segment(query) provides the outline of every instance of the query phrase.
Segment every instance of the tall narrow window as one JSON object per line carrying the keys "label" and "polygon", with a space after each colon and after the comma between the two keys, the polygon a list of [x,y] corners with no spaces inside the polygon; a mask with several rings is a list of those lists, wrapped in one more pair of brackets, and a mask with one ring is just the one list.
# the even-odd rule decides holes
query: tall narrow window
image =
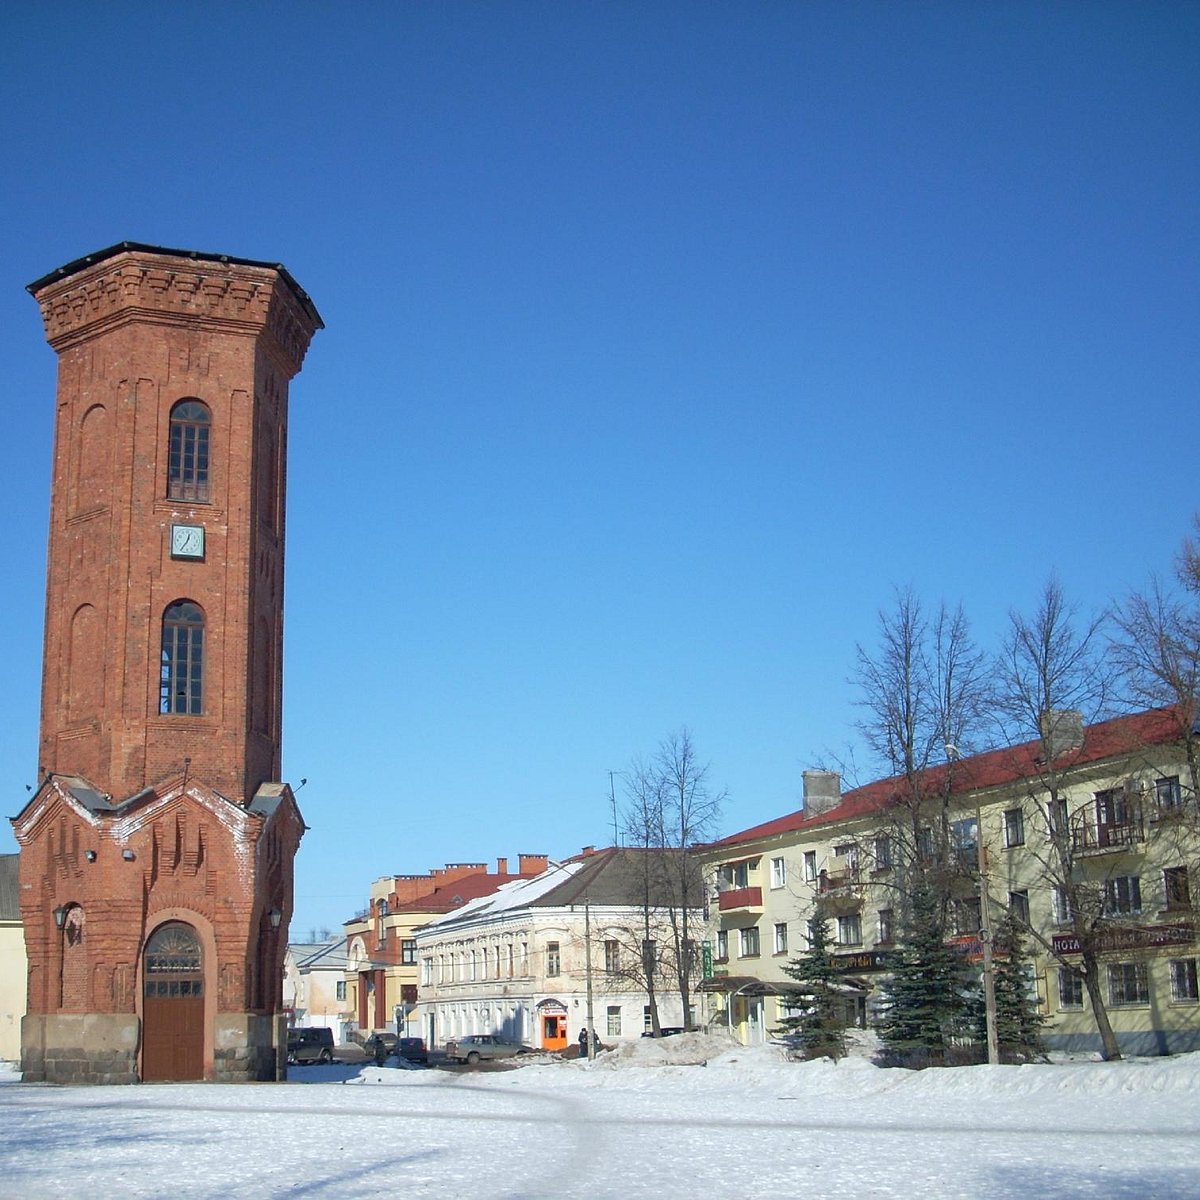
{"label": "tall narrow window", "polygon": [[209,500],[209,466],[211,417],[207,406],[195,399],[184,399],[172,408],[170,419],[167,495],[170,499],[204,502]]}
{"label": "tall narrow window", "polygon": [[166,609],[162,624],[159,713],[198,714],[203,712],[204,613],[198,606],[190,601],[178,601]]}

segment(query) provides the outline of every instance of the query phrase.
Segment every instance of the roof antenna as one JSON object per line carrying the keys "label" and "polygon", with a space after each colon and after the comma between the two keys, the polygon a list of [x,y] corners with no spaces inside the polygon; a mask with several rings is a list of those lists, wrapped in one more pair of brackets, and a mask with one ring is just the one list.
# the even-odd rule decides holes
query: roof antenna
{"label": "roof antenna", "polygon": [[614,829],[613,842],[614,849],[619,846],[618,826],[617,817],[617,808],[615,799],[614,772],[610,770],[608,773],[610,782],[610,798],[612,811],[613,831]]}

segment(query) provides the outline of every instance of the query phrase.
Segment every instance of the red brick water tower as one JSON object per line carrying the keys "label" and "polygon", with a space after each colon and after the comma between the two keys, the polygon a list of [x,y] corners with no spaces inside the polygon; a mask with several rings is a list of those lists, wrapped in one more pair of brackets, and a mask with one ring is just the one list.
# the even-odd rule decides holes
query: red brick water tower
{"label": "red brick water tower", "polygon": [[29,961],[28,1013],[22,1028],[22,1067],[26,1080],[105,1082],[170,1079],[270,1080],[286,1071],[281,1009],[282,965],[292,904],[293,861],[304,827],[292,791],[280,778],[284,537],[288,388],[322,319],[282,265],[124,243],[68,264],[30,285],[59,362],[51,504],[38,789],[13,824],[20,847],[21,908]]}

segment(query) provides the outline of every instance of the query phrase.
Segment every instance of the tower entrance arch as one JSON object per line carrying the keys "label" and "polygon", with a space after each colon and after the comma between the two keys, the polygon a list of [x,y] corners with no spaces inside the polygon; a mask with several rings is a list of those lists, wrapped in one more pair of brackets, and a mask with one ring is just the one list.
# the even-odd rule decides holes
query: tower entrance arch
{"label": "tower entrance arch", "polygon": [[205,1005],[204,958],[200,939],[192,926],[180,921],[170,921],[156,928],[146,942],[143,958],[143,1035],[142,1078],[146,1081],[169,1081],[199,1080],[204,1078],[204,1013]]}

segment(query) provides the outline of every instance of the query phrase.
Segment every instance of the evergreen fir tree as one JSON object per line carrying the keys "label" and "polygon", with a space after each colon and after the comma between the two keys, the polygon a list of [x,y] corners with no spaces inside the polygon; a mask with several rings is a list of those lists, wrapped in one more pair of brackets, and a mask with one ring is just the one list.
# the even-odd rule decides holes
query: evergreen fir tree
{"label": "evergreen fir tree", "polygon": [[935,891],[927,880],[917,879],[909,896],[910,906],[903,923],[901,947],[890,957],[890,976],[883,986],[883,1015],[878,1031],[885,1048],[885,1060],[898,1065],[927,1065],[945,1063],[945,1052],[956,1036],[972,1034],[976,986],[971,969],[959,949],[945,943],[945,923]]}
{"label": "evergreen fir tree", "polygon": [[[1022,924],[1009,912],[999,924],[994,934],[994,985],[996,1005],[997,1038],[1002,1061],[1019,1062],[1043,1057],[1045,1053],[1040,1034],[1046,1018],[1038,1011],[1035,989],[1031,986],[1032,970],[1026,949]],[[980,1037],[986,1041],[986,1027],[981,1016]]]}
{"label": "evergreen fir tree", "polygon": [[844,1005],[840,996],[828,932],[828,919],[818,906],[810,925],[808,953],[792,959],[783,969],[796,983],[781,996],[781,1006],[791,1010],[793,1014],[780,1020],[779,1032],[795,1037],[806,1058],[828,1056],[838,1060],[846,1054]]}

